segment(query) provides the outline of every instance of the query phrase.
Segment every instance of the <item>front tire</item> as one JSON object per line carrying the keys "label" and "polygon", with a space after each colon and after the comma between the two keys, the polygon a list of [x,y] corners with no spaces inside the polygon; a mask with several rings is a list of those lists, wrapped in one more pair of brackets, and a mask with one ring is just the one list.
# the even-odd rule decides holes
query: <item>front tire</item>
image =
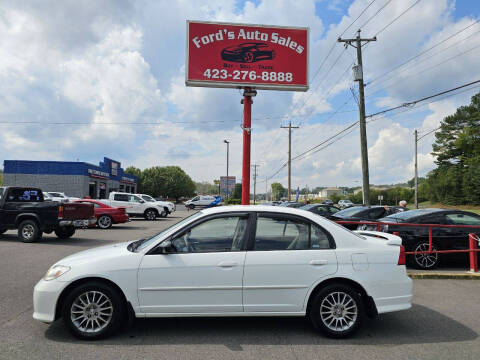
{"label": "front tire", "polygon": [[107,215],[102,215],[98,218],[97,223],[98,227],[101,229],[108,229],[112,227],[113,221],[111,217]]}
{"label": "front tire", "polygon": [[332,284],[322,289],[316,294],[309,311],[310,320],[317,329],[326,335],[333,338],[345,338],[354,334],[358,329],[362,321],[364,314],[364,306],[361,298],[357,291],[348,285],[338,284],[339,285]]}
{"label": "front tire", "polygon": [[194,210],[195,209],[195,205],[193,204],[191,204],[188,206],[190,210]]}
{"label": "front tire", "polygon": [[66,226],[64,227],[59,227],[55,229],[55,233],[58,238],[63,239],[67,239],[74,235],[75,231],[75,227],[73,226]]}
{"label": "front tire", "polygon": [[81,285],[74,289],[67,295],[63,304],[62,313],[64,323],[73,335],[84,340],[95,340],[107,337],[119,329],[124,319],[125,309],[125,305],[121,294],[113,287],[105,283],[92,281]]}
{"label": "front tire", "polygon": [[157,212],[153,209],[147,209],[144,214],[144,218],[149,221],[153,221],[156,220],[157,216]]}
{"label": "front tire", "polygon": [[6,232],[8,230],[6,229],[1,229],[0,227],[0,235]]}
{"label": "front tire", "polygon": [[18,236],[21,241],[25,243],[30,243],[35,242],[41,238],[42,233],[36,221],[31,220],[26,220],[22,222],[21,222],[18,229]]}

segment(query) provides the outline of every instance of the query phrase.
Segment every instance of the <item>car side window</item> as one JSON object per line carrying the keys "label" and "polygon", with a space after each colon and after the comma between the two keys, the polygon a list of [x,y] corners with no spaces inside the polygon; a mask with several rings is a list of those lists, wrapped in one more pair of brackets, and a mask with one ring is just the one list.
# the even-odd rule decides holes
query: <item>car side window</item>
{"label": "car side window", "polygon": [[465,214],[447,214],[446,217],[448,222],[452,224],[459,225],[480,225],[480,218],[479,218]]}
{"label": "car side window", "polygon": [[172,240],[172,245],[176,252],[181,253],[210,252],[224,252],[237,251],[241,250],[247,226],[247,217],[235,216],[227,216],[208,220],[191,228],[187,231],[180,234]]}
{"label": "car side window", "polygon": [[325,238],[328,244],[327,249],[329,246],[328,235],[320,228],[305,221],[288,217],[278,216],[267,216],[259,215],[257,219],[257,224],[255,237],[254,250],[259,251],[286,250],[301,250],[325,248]]}
{"label": "car side window", "polygon": [[115,194],[114,196],[114,200],[117,201],[123,201],[128,202],[129,200],[129,196],[125,194]]}
{"label": "car side window", "polygon": [[196,197],[195,197],[190,201],[197,201],[201,198],[198,196]]}
{"label": "car side window", "polygon": [[371,219],[377,219],[383,216],[386,212],[386,210],[382,207],[378,208],[371,209],[368,213],[368,218]]}

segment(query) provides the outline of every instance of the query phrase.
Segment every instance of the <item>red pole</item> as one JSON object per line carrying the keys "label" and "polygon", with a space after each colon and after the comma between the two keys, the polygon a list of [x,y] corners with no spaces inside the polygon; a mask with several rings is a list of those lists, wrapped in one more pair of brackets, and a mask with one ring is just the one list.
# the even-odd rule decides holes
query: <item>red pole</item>
{"label": "red pole", "polygon": [[477,249],[477,243],[476,234],[471,233],[470,235],[469,233],[469,249],[471,250],[469,254],[470,256],[470,271],[473,272],[478,272],[478,266],[477,251],[473,251]]}
{"label": "red pole", "polygon": [[429,250],[427,251],[432,251],[432,247],[433,233],[433,227],[431,226],[429,226]]}
{"label": "red pole", "polygon": [[[249,205],[250,201],[249,199],[250,191],[250,159],[251,137],[251,107],[252,101],[251,96],[244,96],[243,102],[244,106],[243,133],[243,154],[242,177],[242,205]],[[251,89],[245,89],[245,91],[249,91]]]}

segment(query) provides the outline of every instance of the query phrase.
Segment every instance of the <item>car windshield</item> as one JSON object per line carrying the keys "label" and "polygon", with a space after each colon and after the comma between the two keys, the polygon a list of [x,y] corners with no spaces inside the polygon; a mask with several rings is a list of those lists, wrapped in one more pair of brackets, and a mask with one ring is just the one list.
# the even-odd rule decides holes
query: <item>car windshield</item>
{"label": "car windshield", "polygon": [[363,207],[359,206],[360,207],[354,207],[346,209],[340,211],[335,213],[335,216],[338,217],[352,217],[357,215],[366,209],[367,208]]}
{"label": "car windshield", "polygon": [[431,214],[441,210],[443,209],[415,209],[417,210],[412,210],[401,212],[396,213],[383,218],[381,220],[385,219],[387,221],[394,219],[401,222],[407,222],[411,219],[418,216]]}
{"label": "car windshield", "polygon": [[159,233],[148,239],[143,241],[140,245],[134,248],[136,252],[137,251],[141,250],[147,247],[156,241],[160,238],[165,234],[169,232],[171,232],[181,228],[182,226],[199,217],[202,215],[202,212],[198,212],[196,213],[191,215],[185,218],[179,222],[165,229]]}

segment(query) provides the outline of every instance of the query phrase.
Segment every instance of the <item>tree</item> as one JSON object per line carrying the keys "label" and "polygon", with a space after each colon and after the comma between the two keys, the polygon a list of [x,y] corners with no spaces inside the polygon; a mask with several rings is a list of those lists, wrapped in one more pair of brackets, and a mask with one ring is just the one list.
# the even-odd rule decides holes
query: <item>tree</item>
{"label": "tree", "polygon": [[137,177],[137,189],[138,193],[142,193],[144,192],[142,184],[142,170],[133,166],[129,166],[131,167],[127,167],[124,171],[126,174],[133,175]]}
{"label": "tree", "polygon": [[286,196],[287,192],[287,188],[286,190],[280,183],[276,182],[271,184],[272,193],[272,197],[274,200],[278,200],[285,196]]}
{"label": "tree", "polygon": [[213,184],[206,182],[195,182],[195,185],[197,194],[218,194],[219,190],[219,185]]}
{"label": "tree", "polygon": [[444,118],[439,129],[435,134],[435,140],[432,153],[436,158],[437,168],[430,172],[427,177],[428,185],[421,187],[428,192],[429,199],[434,202],[438,201],[448,204],[480,204],[480,182],[479,178],[480,172],[480,93],[473,96],[469,105],[459,107],[454,114]]}
{"label": "tree", "polygon": [[230,197],[233,199],[241,199],[242,191],[242,184],[240,183],[236,183],[235,186],[234,191],[232,192]]}

